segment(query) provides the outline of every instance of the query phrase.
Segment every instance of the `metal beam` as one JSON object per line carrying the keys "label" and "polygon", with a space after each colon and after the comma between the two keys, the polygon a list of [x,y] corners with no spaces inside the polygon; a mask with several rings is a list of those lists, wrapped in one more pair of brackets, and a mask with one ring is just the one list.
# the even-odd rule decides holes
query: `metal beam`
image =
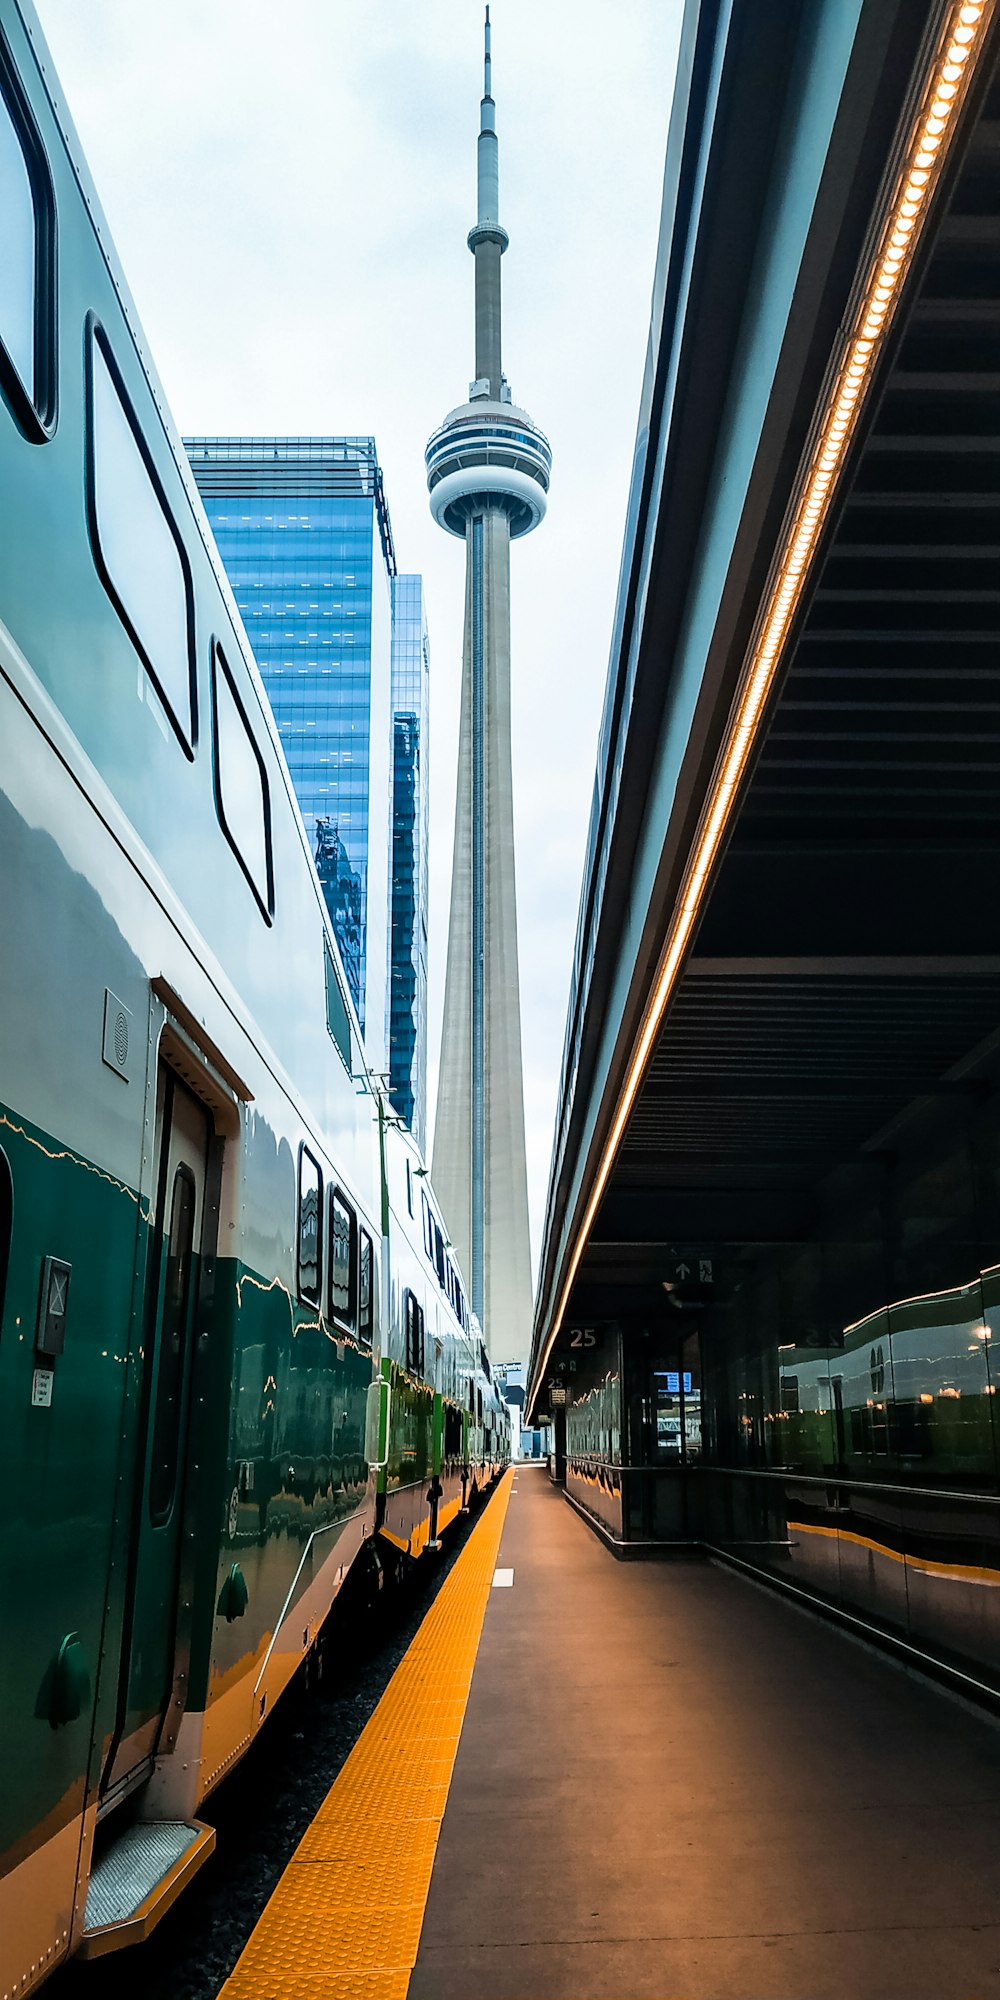
{"label": "metal beam", "polygon": [[731,957],[700,957],[694,954],[686,967],[685,981],[699,977],[788,978],[838,977],[863,978],[947,978],[958,980],[973,977],[1000,977],[1000,955],[939,956],[816,956],[769,958]]}

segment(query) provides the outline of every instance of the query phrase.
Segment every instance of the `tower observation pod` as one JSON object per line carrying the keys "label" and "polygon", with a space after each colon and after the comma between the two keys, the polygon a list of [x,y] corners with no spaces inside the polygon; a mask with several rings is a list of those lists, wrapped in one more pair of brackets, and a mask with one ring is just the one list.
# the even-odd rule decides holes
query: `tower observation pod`
{"label": "tower observation pod", "polygon": [[470,1284],[472,1301],[494,1358],[503,1361],[525,1360],[529,1346],[532,1308],[521,1046],[510,734],[510,542],[536,528],[545,513],[551,463],[549,442],[524,411],[514,405],[501,362],[501,261],[509,239],[499,220],[498,144],[492,90],[489,6],[485,26],[485,80],[478,145],[478,213],[467,241],[475,259],[475,373],[467,402],[452,411],[428,442],[425,455],[431,511],[439,525],[466,542],[466,586],[458,780],[444,1015],[432,1166],[435,1187]]}

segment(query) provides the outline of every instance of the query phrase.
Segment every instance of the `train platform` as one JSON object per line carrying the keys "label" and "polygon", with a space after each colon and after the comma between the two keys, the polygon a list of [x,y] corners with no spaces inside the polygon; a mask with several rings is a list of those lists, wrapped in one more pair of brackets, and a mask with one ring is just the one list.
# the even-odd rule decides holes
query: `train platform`
{"label": "train platform", "polygon": [[538,1467],[520,1466],[502,1480],[222,1992],[231,2000],[587,2000],[983,2000],[1000,1993],[1000,1727],[990,1718],[807,1611],[728,1570],[700,1560],[619,1564]]}

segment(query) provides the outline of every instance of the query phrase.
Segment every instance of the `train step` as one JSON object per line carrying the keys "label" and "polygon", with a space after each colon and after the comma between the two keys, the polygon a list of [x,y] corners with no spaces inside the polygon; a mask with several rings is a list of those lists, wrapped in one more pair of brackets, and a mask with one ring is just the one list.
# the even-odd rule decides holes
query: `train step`
{"label": "train step", "polygon": [[94,1864],[88,1885],[83,1935],[79,1950],[81,1958],[93,1957],[145,1939],[185,1885],[215,1848],[215,1829],[195,1820],[180,1822],[139,1822],[130,1826],[111,1842]]}

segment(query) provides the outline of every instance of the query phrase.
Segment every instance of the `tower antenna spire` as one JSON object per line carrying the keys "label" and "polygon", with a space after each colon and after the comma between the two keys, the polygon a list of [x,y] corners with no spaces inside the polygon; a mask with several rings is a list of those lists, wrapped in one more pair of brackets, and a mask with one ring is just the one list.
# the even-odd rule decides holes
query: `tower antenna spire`
{"label": "tower antenna spire", "polygon": [[499,400],[501,388],[501,283],[500,260],[509,240],[499,221],[499,186],[498,143],[492,84],[490,5],[485,5],[484,50],[484,88],[477,153],[477,221],[467,240],[475,257],[476,381],[487,383],[490,399]]}

